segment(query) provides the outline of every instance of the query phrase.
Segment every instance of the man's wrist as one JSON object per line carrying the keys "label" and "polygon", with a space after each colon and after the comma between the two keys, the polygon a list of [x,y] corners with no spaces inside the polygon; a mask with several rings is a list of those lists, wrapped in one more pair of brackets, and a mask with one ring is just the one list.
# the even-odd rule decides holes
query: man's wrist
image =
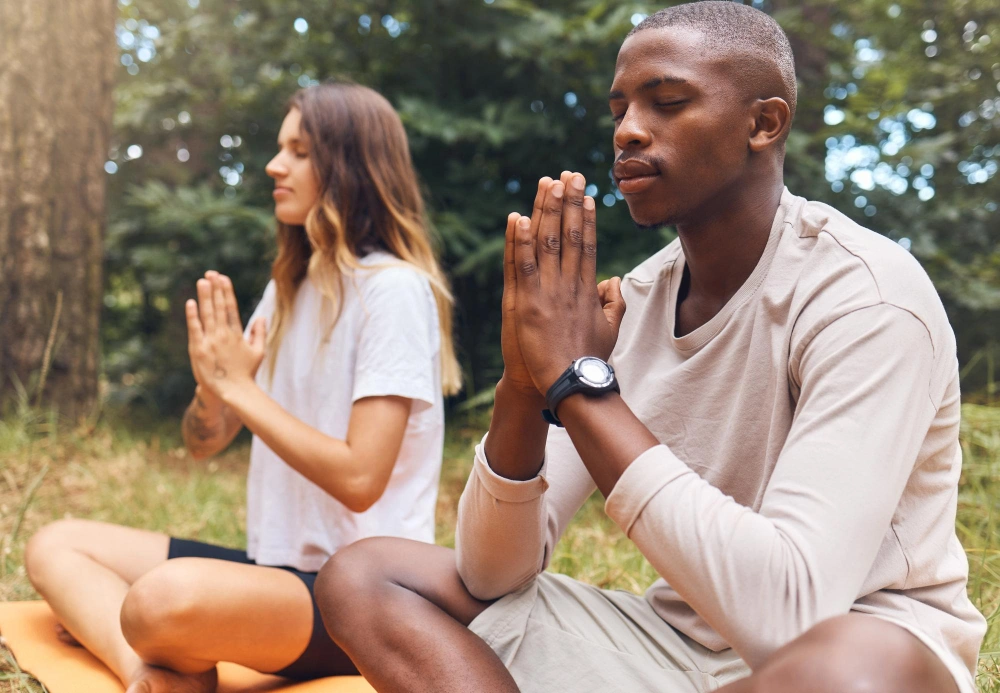
{"label": "man's wrist", "polygon": [[539,392],[537,388],[532,385],[523,385],[511,381],[504,375],[497,384],[495,394],[495,401],[502,399],[509,401],[518,400],[529,406],[544,408],[545,399],[544,394]]}
{"label": "man's wrist", "polygon": [[488,466],[499,476],[514,480],[526,480],[536,476],[544,458],[544,451],[548,428],[541,415],[545,399],[538,393],[516,385],[502,379],[497,385],[494,409],[489,431],[485,441],[484,453]]}

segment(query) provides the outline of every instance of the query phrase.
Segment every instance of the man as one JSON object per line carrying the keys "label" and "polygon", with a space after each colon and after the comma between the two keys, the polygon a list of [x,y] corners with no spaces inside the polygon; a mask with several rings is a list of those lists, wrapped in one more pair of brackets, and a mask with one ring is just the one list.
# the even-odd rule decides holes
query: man
{"label": "man", "polygon": [[[663,10],[638,25],[621,46],[609,99],[615,122],[615,178],[638,227],[675,224],[680,238],[619,280],[595,286],[596,210],[579,173],[541,181],[532,216],[508,218],[503,323],[504,374],[497,387],[495,411],[460,504],[456,552],[391,540],[368,540],[339,553],[321,574],[316,594],[332,636],[380,691],[644,691],[969,693],[985,622],[965,596],[968,566],[954,529],[960,459],[958,377],[953,334],[934,288],[916,261],[894,243],[858,226],[829,207],[790,195],[782,183],[784,145],[795,109],[794,67],[787,39],[774,21],[748,6],[704,1]],[[606,497],[606,510],[663,576],[643,597],[598,589],[543,571],[563,528],[596,486]],[[324,602],[323,595],[346,590],[356,596]],[[610,354],[621,393],[604,361]]]}

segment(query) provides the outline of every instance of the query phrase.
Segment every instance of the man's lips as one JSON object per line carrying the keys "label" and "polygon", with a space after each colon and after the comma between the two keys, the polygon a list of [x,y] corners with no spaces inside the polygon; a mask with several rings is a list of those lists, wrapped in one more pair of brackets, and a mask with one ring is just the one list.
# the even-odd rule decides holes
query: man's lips
{"label": "man's lips", "polygon": [[653,180],[660,175],[660,171],[652,164],[634,159],[617,162],[613,168],[613,175],[620,191],[624,194],[630,194],[639,192],[652,184]]}

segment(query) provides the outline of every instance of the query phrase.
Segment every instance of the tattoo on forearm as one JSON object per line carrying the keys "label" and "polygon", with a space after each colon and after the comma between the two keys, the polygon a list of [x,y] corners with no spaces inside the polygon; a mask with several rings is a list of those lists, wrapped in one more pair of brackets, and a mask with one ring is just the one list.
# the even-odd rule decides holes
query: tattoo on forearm
{"label": "tattoo on forearm", "polygon": [[223,419],[217,415],[213,416],[207,413],[207,408],[199,394],[186,411],[182,423],[182,434],[189,450],[195,455],[212,452],[225,432]]}

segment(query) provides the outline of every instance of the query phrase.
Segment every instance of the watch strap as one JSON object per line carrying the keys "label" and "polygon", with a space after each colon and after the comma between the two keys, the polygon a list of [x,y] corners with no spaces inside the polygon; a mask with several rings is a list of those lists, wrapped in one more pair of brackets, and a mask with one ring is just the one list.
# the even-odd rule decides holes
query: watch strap
{"label": "watch strap", "polygon": [[566,369],[549,389],[546,394],[546,404],[547,408],[542,411],[543,418],[549,423],[563,428],[563,425],[556,415],[555,412],[559,402],[567,396],[572,393],[572,388],[576,381],[574,370],[574,364],[572,364]]}
{"label": "watch strap", "polygon": [[582,392],[588,395],[600,395],[611,391],[620,392],[620,387],[612,369],[611,368],[612,380],[605,388],[596,389],[581,382],[575,371],[575,360],[560,376],[550,388],[546,394],[546,409],[542,411],[543,418],[548,422],[559,427],[563,427],[562,422],[558,419],[556,412],[558,405],[568,396],[577,392]]}

